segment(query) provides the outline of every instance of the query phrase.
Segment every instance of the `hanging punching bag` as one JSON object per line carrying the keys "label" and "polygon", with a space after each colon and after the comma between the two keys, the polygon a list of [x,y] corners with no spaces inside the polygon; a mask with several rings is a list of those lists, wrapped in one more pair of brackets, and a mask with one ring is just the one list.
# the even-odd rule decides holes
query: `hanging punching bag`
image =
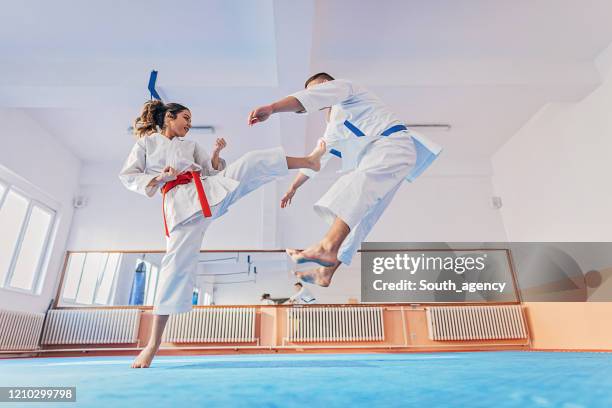
{"label": "hanging punching bag", "polygon": [[199,289],[195,287],[192,296],[192,305],[198,305],[199,291]]}
{"label": "hanging punching bag", "polygon": [[135,271],[132,289],[130,294],[129,305],[144,305],[144,296],[146,280],[146,265],[144,261],[141,261],[138,265]]}

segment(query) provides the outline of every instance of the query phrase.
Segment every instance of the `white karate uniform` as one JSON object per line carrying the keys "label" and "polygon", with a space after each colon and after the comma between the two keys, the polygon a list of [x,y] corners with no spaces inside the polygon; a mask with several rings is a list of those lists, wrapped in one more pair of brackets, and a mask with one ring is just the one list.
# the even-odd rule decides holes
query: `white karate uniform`
{"label": "white karate uniform", "polygon": [[[225,213],[232,204],[248,193],[269,182],[288,173],[285,151],[281,148],[277,148],[254,151],[248,153],[229,165],[222,161],[222,170],[213,170],[210,158],[204,149],[195,142],[181,138],[169,139],[160,134],[154,134],[139,139],[134,146],[118,177],[128,189],[152,198],[157,188],[147,187],[148,183],[162,171],[164,167],[171,166],[180,172],[190,170],[200,170],[203,185],[212,213],[212,217],[204,218],[194,182],[178,185],[167,193],[165,210],[170,234],[166,239],[166,253],[162,260],[155,304],[153,313],[163,315],[187,312],[192,309],[192,297],[200,250],[204,234],[211,222]],[[163,220],[159,220],[160,226],[160,234],[163,234]]]}
{"label": "white karate uniform", "polygon": [[[155,133],[148,136],[139,138],[135,144],[122,169],[119,176],[124,185],[129,189],[152,198],[161,185],[154,187],[147,187],[148,183],[163,171],[164,167],[170,166],[179,172],[194,170],[200,171],[203,186],[208,202],[211,207],[221,202],[229,192],[235,190],[239,182],[220,173],[227,167],[225,161],[220,158],[221,170],[215,170],[212,166],[211,159],[205,149],[193,140],[177,137],[170,139],[159,133]],[[166,194],[166,205],[165,212],[169,232],[178,224],[202,210],[194,182],[176,186]]]}
{"label": "white karate uniform", "polygon": [[312,293],[306,288],[302,286],[302,289],[298,292],[289,298],[289,302],[290,301],[295,304],[314,304],[316,303],[316,299]]}
{"label": "white karate uniform", "polygon": [[[364,88],[347,80],[338,79],[319,84],[292,94],[303,105],[305,114],[331,107],[328,123],[323,137],[328,148],[322,159],[321,168],[334,156],[342,159],[342,171],[348,172],[341,176],[321,199],[314,206],[315,211],[331,225],[337,216],[349,226],[350,232],[342,244],[338,254],[338,261],[348,265],[361,244],[389,204],[404,180],[413,181],[436,159],[442,149],[423,136],[405,127],[400,119],[376,96]],[[317,172],[302,168],[301,173],[312,178]]]}

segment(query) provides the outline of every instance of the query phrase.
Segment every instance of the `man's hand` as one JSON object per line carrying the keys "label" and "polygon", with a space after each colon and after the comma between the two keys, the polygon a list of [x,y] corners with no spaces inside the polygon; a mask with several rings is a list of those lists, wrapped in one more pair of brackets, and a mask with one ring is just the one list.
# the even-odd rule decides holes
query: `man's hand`
{"label": "man's hand", "polygon": [[270,105],[266,105],[257,108],[250,112],[248,120],[248,125],[251,126],[257,123],[262,122],[266,120],[274,113],[274,108]]}
{"label": "man's hand", "polygon": [[288,190],[282,198],[281,201],[281,208],[285,208],[291,204],[292,199],[296,192],[296,191],[297,190],[292,188]]}
{"label": "man's hand", "polygon": [[226,140],[225,142],[224,138],[217,138],[213,149],[213,155],[218,155],[222,149],[224,149],[227,145]]}

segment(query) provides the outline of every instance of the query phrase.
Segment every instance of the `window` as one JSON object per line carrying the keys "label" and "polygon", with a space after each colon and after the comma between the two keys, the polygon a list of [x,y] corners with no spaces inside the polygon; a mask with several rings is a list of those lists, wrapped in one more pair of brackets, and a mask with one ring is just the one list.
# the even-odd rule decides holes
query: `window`
{"label": "window", "polygon": [[68,265],[66,270],[64,288],[62,294],[62,299],[68,303],[73,303],[87,305],[113,305],[113,287],[115,282],[115,278],[121,261],[122,253],[74,253],[70,255]]}
{"label": "window", "polygon": [[87,253],[70,253],[68,264],[66,270],[64,288],[62,294],[63,299],[68,300],[75,300],[78,290],[85,260]]}
{"label": "window", "polygon": [[[159,270],[158,266],[145,261],[146,266],[146,270],[148,271],[146,279],[145,294],[145,305],[153,305],[155,300],[157,285],[158,284]],[[142,261],[143,260],[138,260],[137,265]]]}
{"label": "window", "polygon": [[29,196],[16,187],[0,182],[0,244],[0,287],[29,292],[34,292],[38,285],[42,267],[47,254],[48,246],[55,217],[55,211]]}
{"label": "window", "polygon": [[95,297],[95,304],[109,304],[113,301],[110,297],[114,281],[115,275],[118,269],[121,254],[117,253],[112,253],[108,255],[104,268],[104,272],[101,277]]}

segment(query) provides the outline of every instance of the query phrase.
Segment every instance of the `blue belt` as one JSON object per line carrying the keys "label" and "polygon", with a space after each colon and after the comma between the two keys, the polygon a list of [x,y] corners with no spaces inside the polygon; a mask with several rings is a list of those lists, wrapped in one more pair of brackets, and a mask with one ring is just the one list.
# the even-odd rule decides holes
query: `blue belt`
{"label": "blue belt", "polygon": [[386,137],[389,136],[394,133],[401,131],[407,130],[407,127],[404,125],[396,125],[382,132],[381,135]]}
{"label": "blue belt", "polygon": [[[381,133],[381,135],[386,137],[391,135],[397,132],[407,130],[407,127],[404,125],[394,125]],[[355,136],[359,137],[366,136],[363,132],[353,124],[347,120],[343,123]],[[342,157],[342,154],[338,149],[330,149],[330,154],[340,158]]]}
{"label": "blue belt", "polygon": [[[417,156],[415,165],[413,171],[405,178],[411,182],[415,180],[424,170],[428,168],[437,157],[439,153],[434,153],[418,140],[413,138]],[[406,125],[398,124],[400,125],[395,125],[387,129],[381,133],[382,136],[387,137],[397,132],[407,130]],[[349,121],[347,119],[344,124],[356,137],[361,137],[366,135],[357,127]],[[330,149],[330,153],[340,158],[342,157],[342,153],[335,149]]]}
{"label": "blue belt", "polygon": [[[407,127],[404,125],[394,125],[381,133],[382,136],[389,136],[394,133],[401,131],[407,130]],[[359,137],[365,136],[365,134],[356,126],[346,119],[343,124],[356,136]]]}

